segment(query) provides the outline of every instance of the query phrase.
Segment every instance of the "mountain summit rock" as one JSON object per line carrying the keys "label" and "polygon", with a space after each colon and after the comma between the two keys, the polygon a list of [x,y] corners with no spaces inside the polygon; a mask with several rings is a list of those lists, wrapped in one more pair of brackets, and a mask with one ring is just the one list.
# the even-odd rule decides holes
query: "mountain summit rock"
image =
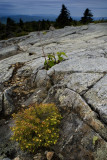
{"label": "mountain summit rock", "polygon": [[91,24],[77,27],[69,26],[62,29],[48,30],[41,38],[42,44],[44,47],[44,52],[47,58],[48,54],[59,52],[65,52],[67,56],[65,60],[49,69],[48,71],[44,69],[44,58],[40,40],[36,31],[26,36],[0,41],[0,116],[0,159],[6,158],[13,159],[17,157],[24,159],[33,159],[33,157],[27,153],[20,151],[17,143],[9,141],[12,134],[10,126],[14,125],[11,114],[18,111],[21,107],[25,107],[33,103],[55,103],[63,117],[60,127],[60,137],[56,145],[51,147],[49,151],[48,150],[38,151],[40,155],[46,158],[45,152],[54,152],[57,158],[63,160],[106,160],[107,156],[107,23]]}

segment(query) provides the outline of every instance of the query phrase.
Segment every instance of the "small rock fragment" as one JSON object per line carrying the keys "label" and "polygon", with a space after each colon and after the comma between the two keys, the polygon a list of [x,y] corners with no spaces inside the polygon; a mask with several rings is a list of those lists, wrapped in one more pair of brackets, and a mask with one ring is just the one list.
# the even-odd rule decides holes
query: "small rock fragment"
{"label": "small rock fragment", "polygon": [[46,156],[47,160],[52,160],[52,158],[54,154],[54,152],[47,152]]}

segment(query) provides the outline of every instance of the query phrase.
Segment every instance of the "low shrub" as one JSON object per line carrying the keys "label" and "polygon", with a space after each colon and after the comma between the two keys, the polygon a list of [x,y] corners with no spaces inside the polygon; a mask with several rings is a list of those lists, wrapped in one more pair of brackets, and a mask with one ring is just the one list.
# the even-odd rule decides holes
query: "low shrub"
{"label": "low shrub", "polygon": [[31,106],[30,105],[28,109],[23,110],[16,114],[13,114],[13,118],[15,121],[15,126],[11,127],[12,131],[13,131],[13,135],[11,138],[11,139],[16,141],[20,143],[19,144],[22,150],[26,150],[30,152],[35,152],[36,150],[37,149],[43,147],[48,147],[54,144],[56,144],[59,136],[59,130],[58,126],[62,117],[57,108],[55,105],[56,104],[41,104],[39,105],[35,104]]}

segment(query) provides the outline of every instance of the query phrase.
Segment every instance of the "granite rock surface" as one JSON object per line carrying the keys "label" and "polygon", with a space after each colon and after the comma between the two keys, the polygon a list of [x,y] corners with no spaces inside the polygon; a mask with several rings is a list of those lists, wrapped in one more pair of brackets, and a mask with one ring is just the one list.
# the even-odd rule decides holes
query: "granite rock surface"
{"label": "granite rock surface", "polygon": [[[67,56],[64,61],[54,66],[47,71],[44,67],[45,58],[43,54],[40,39],[37,32],[30,33],[29,35],[17,38],[12,38],[8,40],[0,41],[0,117],[0,154],[1,159],[5,158],[12,159],[16,157],[20,157],[22,154],[16,143],[10,142],[10,137],[12,133],[9,127],[14,124],[11,118],[11,114],[18,111],[23,106],[27,106],[33,103],[55,103],[57,106],[63,117],[60,127],[60,137],[57,144],[51,148],[55,153],[59,159],[66,160],[106,160],[107,156],[107,23],[102,23],[100,24],[92,24],[76,27],[71,26],[56,30],[52,32],[48,30],[46,35],[41,34],[42,44],[44,48],[45,56],[52,53],[65,52]],[[93,142],[95,137],[97,137],[95,142]]]}

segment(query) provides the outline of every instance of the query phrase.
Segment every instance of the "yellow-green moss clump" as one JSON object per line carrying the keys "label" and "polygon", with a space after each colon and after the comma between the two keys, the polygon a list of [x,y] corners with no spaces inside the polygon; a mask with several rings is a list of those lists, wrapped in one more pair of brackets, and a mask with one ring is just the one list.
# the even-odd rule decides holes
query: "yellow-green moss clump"
{"label": "yellow-green moss clump", "polygon": [[62,117],[61,116],[57,108],[54,104],[42,104],[38,105],[36,104],[34,105],[28,107],[30,108],[20,111],[19,113],[15,114],[13,114],[13,118],[15,121],[15,126],[11,128],[13,132],[13,137],[12,135],[11,139],[16,141],[20,143],[19,144],[22,150],[28,150],[29,152],[33,152],[40,147],[48,147],[54,144],[56,144],[59,136],[59,131],[58,126]]}

